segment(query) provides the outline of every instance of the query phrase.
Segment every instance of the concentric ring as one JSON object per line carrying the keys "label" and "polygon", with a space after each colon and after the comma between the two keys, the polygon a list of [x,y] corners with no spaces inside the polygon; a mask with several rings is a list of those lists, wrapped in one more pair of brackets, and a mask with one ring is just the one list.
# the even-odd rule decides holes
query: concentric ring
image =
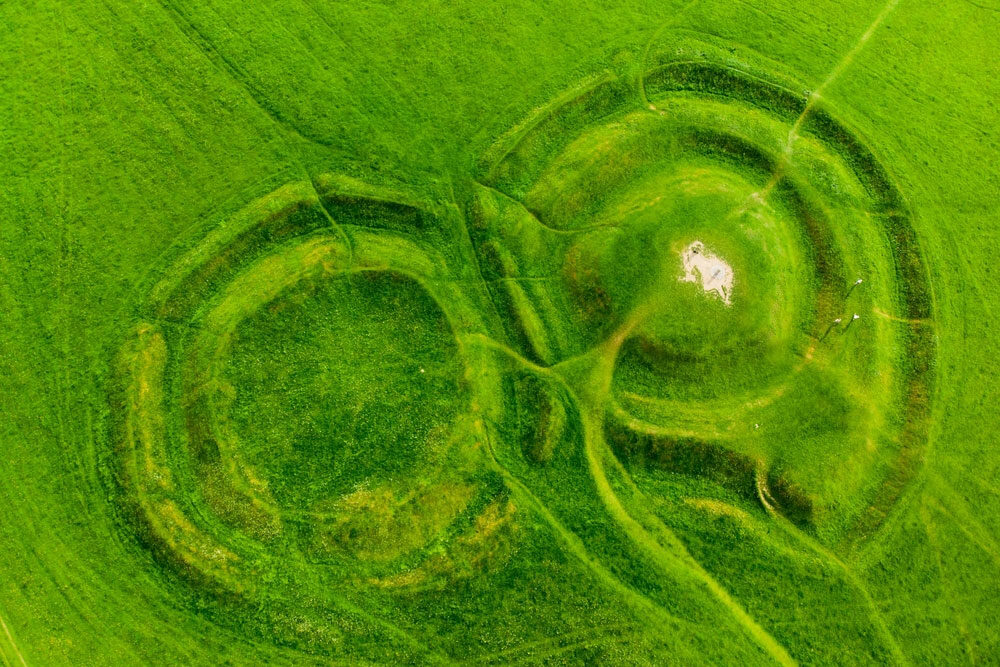
{"label": "concentric ring", "polygon": [[[629,81],[610,75],[594,77],[545,107],[499,142],[482,163],[481,185],[472,208],[481,262],[509,331],[526,357],[555,368],[577,365],[603,347],[614,351],[614,368],[607,393],[594,394],[605,403],[604,433],[622,462],[665,471],[708,476],[844,548],[870,535],[882,522],[918,468],[927,437],[934,351],[933,316],[927,275],[904,197],[866,140],[840,118],[837,110],[788,77],[765,69],[735,46],[724,49],[684,38],[644,74],[642,87],[649,104],[639,102]],[[717,263],[712,277],[685,271],[692,247]],[[724,274],[728,280],[725,300],[704,287]]]}
{"label": "concentric ring", "polygon": [[[255,630],[273,641],[307,645],[313,651],[329,651],[345,634],[386,637],[387,646],[406,638],[365,610],[365,596],[407,593],[475,575],[504,560],[514,531],[514,507],[500,478],[481,465],[482,428],[497,381],[489,358],[462,343],[463,337],[485,333],[484,320],[453,259],[434,247],[447,222],[430,222],[437,214],[402,193],[330,175],[311,183],[289,183],[212,226],[209,232],[165,267],[136,309],[139,321],[116,355],[111,416],[112,474],[124,521],[161,562],[193,583],[192,594],[214,605],[206,611],[226,620],[225,605],[268,602],[266,614],[255,621]],[[301,623],[305,611],[341,619],[321,627]]]}
{"label": "concentric ring", "polygon": [[[328,653],[349,637],[386,646],[403,641],[417,657],[429,651],[369,606],[493,571],[513,553],[518,527],[513,496],[532,504],[574,551],[578,531],[594,531],[629,558],[708,585],[714,597],[739,616],[739,606],[684,549],[657,518],[637,506],[673,475],[704,477],[840,551],[868,538],[884,520],[917,470],[928,432],[934,350],[933,313],[925,270],[904,198],[874,151],[835,108],[734,50],[683,41],[644,75],[639,96],[632,81],[606,73],[584,82],[504,137],[483,161],[481,178],[469,185],[466,220],[454,205],[340,176],[290,184],[211,224],[164,265],[136,305],[136,325],[116,353],[110,424],[111,475],[123,522],[166,569],[185,576],[200,610],[225,624],[234,605],[267,609],[251,629],[270,640]],[[614,576],[586,557],[587,567],[626,588],[647,576],[630,563]],[[595,490],[584,509],[570,507],[560,484]],[[569,514],[590,517],[572,529],[560,524]],[[751,635],[768,648],[767,633],[751,624]]]}

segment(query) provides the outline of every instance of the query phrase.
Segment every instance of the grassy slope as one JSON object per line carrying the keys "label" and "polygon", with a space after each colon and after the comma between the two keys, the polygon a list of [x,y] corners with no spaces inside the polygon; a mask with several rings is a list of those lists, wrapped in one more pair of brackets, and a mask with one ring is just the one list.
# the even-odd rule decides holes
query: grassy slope
{"label": "grassy slope", "polygon": [[[638,2],[542,10],[531,3],[426,3],[421,7],[372,5],[336,10],[316,0],[305,0],[279,12],[219,2],[197,10],[166,5],[2,8],[0,97],[0,307],[3,313],[0,391],[4,464],[0,486],[0,619],[0,657],[13,664],[137,660],[205,660],[218,653],[245,658],[249,651],[231,634],[176,605],[168,587],[116,533],[96,470],[95,432],[112,347],[130,324],[124,308],[134,286],[187,227],[287,182],[324,171],[345,171],[376,181],[401,177],[423,191],[444,197],[494,139],[567,86],[604,66],[633,72],[648,40],[666,20],[677,24],[657,34],[662,46],[675,30],[702,31],[751,46],[815,86],[846,65],[824,92],[877,146],[911,203],[932,272],[940,348],[934,439],[926,466],[885,535],[852,563],[910,657],[955,661],[997,652],[993,585],[1000,565],[1000,462],[995,451],[995,404],[1000,385],[990,369],[997,352],[997,273],[990,263],[998,242],[995,203],[1000,186],[995,106],[1000,80],[994,58],[1000,13],[960,0],[931,8],[903,0],[849,63],[844,61],[881,7],[857,3],[777,3],[759,8],[705,0],[675,19],[676,6]],[[577,628],[590,623],[575,606]],[[818,646],[828,659],[837,646]]]}

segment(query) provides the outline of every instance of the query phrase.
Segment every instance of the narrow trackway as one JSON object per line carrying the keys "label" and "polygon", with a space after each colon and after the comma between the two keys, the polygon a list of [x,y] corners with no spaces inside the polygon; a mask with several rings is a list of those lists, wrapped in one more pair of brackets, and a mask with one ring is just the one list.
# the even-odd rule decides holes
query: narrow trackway
{"label": "narrow trackway", "polygon": [[761,503],[777,524],[785,533],[819,556],[829,565],[842,571],[846,579],[860,594],[870,619],[881,636],[897,664],[909,664],[899,644],[894,637],[867,586],[851,567],[832,551],[824,546],[817,540],[801,530],[774,508],[773,498],[760,468],[755,471],[755,484]]}
{"label": "narrow trackway", "polygon": [[720,602],[758,645],[780,665],[793,665],[797,663],[782,645],[749,615],[713,576],[702,567],[670,529],[655,517],[643,517],[657,529],[655,535],[630,513],[616,493],[602,463],[602,456],[613,456],[603,436],[603,426],[606,402],[610,394],[614,366],[623,343],[633,331],[656,310],[655,296],[637,307],[633,313],[606,342],[584,355],[555,366],[553,370],[562,377],[579,402],[584,430],[584,446],[590,472],[605,507],[634,542],[648,552],[668,576],[675,578],[681,575],[689,576],[702,585]]}
{"label": "narrow trackway", "polygon": [[[27,663],[23,655],[19,649],[4,619],[0,615],[0,625],[3,629],[9,645],[20,662],[22,666],[27,667]],[[2,652],[0,656],[4,658],[4,662],[8,663]]]}
{"label": "narrow trackway", "polygon": [[[670,578],[686,575],[705,587],[731,614],[757,644],[778,663],[784,665],[797,664],[784,647],[749,615],[740,605],[690,554],[676,535],[657,519],[651,518],[661,539],[669,543],[669,549],[627,510],[615,492],[601,461],[601,455],[613,456],[603,436],[604,409],[610,394],[612,375],[620,348],[629,335],[656,309],[652,300],[638,306],[628,320],[603,344],[583,355],[572,358],[551,368],[541,367],[525,359],[511,349],[484,336],[468,336],[464,342],[480,344],[506,354],[530,369],[557,380],[575,397],[581,408],[581,418],[584,428],[584,444],[589,470],[602,501],[609,512],[635,543],[648,552]],[[519,489],[554,527],[573,552],[593,571],[632,601],[668,620],[678,622],[653,602],[635,592],[593,559],[577,536],[564,526],[527,487],[496,461],[498,467],[508,482]]]}
{"label": "narrow trackway", "polygon": [[790,128],[780,159],[770,179],[764,187],[748,196],[742,204],[731,211],[726,219],[731,219],[745,213],[753,204],[764,205],[771,193],[784,176],[790,162],[796,140],[803,125],[828,87],[833,84],[852,63],[868,42],[872,36],[899,4],[900,0],[889,0],[844,56],[839,59],[824,80],[809,94],[803,109]]}

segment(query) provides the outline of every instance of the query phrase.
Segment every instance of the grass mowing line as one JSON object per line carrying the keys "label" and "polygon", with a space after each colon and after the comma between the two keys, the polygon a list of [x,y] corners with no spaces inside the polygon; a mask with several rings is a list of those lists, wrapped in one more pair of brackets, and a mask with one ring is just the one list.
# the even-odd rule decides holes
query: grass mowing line
{"label": "grass mowing line", "polygon": [[961,611],[961,602],[958,598],[952,586],[948,585],[948,579],[944,575],[944,571],[940,543],[936,528],[933,524],[926,503],[921,503],[918,511],[930,545],[935,555],[935,561],[941,588],[941,594],[953,616],[969,660],[970,664],[976,664],[977,660],[966,620]]}
{"label": "grass mowing line", "polygon": [[[57,312],[52,319],[58,323],[58,355],[62,356],[61,372],[54,373],[56,386],[60,388],[61,400],[55,402],[55,417],[59,434],[59,442],[68,450],[80,451],[76,440],[69,431],[69,422],[73,414],[70,403],[72,395],[71,360],[74,356],[71,351],[73,331],[71,312],[65,296],[68,283],[69,262],[74,225],[68,224],[68,200],[66,192],[66,178],[58,178],[54,191],[57,217],[60,223],[58,233],[58,265],[55,272]],[[59,107],[58,122],[59,134],[65,136],[66,120],[71,117],[67,109],[67,82],[72,80],[72,75],[67,72],[66,65],[67,59],[62,55],[65,44],[70,42],[64,6],[60,5],[59,37],[56,48],[60,53],[58,64],[60,89],[57,97]],[[67,174],[67,146],[63,143],[57,153],[58,157],[57,168],[60,174]],[[5,634],[22,665],[26,663],[6,623],[0,618]],[[64,598],[74,612],[84,617],[76,601],[70,599],[68,591],[61,591]],[[57,580],[50,565],[37,558],[53,582]],[[57,538],[60,545],[66,545],[61,535]]]}
{"label": "grass mowing line", "polygon": [[[27,667],[27,663],[23,655],[19,649],[14,639],[10,630],[2,616],[0,614],[0,625],[3,629],[9,646],[11,648],[21,664],[25,667]],[[3,657],[5,665],[10,665],[6,656],[6,652],[0,652],[0,657]]]}
{"label": "grass mowing line", "polygon": [[964,478],[974,483],[982,489],[996,496],[1000,497],[1000,488],[993,484],[976,476],[966,473]]}
{"label": "grass mowing line", "polygon": [[[307,8],[312,14],[316,16],[319,20],[352,56],[355,63],[366,64],[364,59],[359,53],[357,49],[349,43],[330,21],[329,19],[320,12],[310,0],[301,0],[301,4]],[[393,90],[396,95],[402,97],[397,87],[383,74],[377,71],[373,72],[369,69],[366,73],[373,74],[382,82],[386,90]],[[411,100],[407,100],[406,107],[412,110],[415,106]],[[355,65],[356,70],[361,66]],[[324,65],[319,62],[320,68]],[[300,39],[296,40],[301,43]]]}
{"label": "grass mowing line", "polygon": [[[67,423],[72,413],[70,402],[72,382],[71,377],[71,355],[72,318],[65,298],[66,294],[68,263],[73,225],[67,224],[67,213],[66,178],[59,178],[54,191],[58,218],[60,222],[58,236],[58,266],[56,272],[56,302],[59,312],[53,319],[59,322],[59,351],[62,356],[61,373],[56,374],[57,384],[66,394],[56,405],[55,413],[58,426],[60,441],[64,446],[74,442],[67,431]],[[60,134],[65,135],[66,121],[71,116],[67,111],[67,82],[72,80],[72,76],[66,70],[66,57],[59,57],[58,65],[60,88],[58,98],[59,104],[58,125]],[[64,8],[60,5],[59,37],[56,48],[62,54],[64,47],[70,40]],[[58,171],[63,174],[67,173],[67,148],[64,143],[58,151]],[[4,629],[9,637],[9,631],[4,622]]]}
{"label": "grass mowing line", "polygon": [[342,608],[363,618],[382,628],[411,646],[411,647],[423,652],[425,659],[431,656],[430,664],[450,664],[451,660],[437,649],[433,649],[427,644],[418,639],[410,632],[398,625],[388,620],[382,615],[373,613],[339,595],[335,600]]}
{"label": "grass mowing line", "polygon": [[[351,601],[342,595],[336,595],[332,602],[344,610],[370,622],[374,625],[378,626],[418,651],[422,651],[424,659],[430,664],[449,664],[450,660],[437,649],[433,649],[428,645],[420,640],[407,630],[376,613],[368,610],[359,604]],[[300,565],[306,562],[302,554],[299,553],[292,557]],[[312,578],[314,585],[319,585],[316,579]]]}
{"label": "grass mowing line", "polygon": [[242,89],[257,108],[277,127],[293,133],[304,141],[326,148],[332,148],[332,146],[317,138],[306,134],[292,123],[277,114],[262,102],[262,98],[267,98],[250,83],[240,78],[239,68],[214,45],[210,39],[199,30],[195,23],[183,15],[175,5],[167,0],[157,0],[157,3],[180,33],[208,62],[214,70],[222,74],[224,78],[235,83]]}
{"label": "grass mowing line", "polygon": [[[28,545],[44,543],[39,522],[29,520],[22,524],[25,537],[30,535],[30,540],[25,541],[25,553],[21,556],[39,567],[44,575],[39,580],[48,580],[61,598],[59,604],[72,611],[94,636],[98,632],[90,614],[85,613],[79,587],[71,583],[76,572],[70,572],[72,560],[70,556],[77,553],[78,547],[70,548],[61,533],[52,533],[51,537],[58,549],[46,549],[44,554],[37,547]],[[0,637],[0,656],[6,664],[10,664],[4,648],[7,642],[21,664],[26,663],[4,619],[0,615],[0,624],[5,632]],[[11,286],[13,281],[5,280],[0,287],[0,300],[5,314],[24,310],[22,305],[12,297]],[[27,385],[27,375],[19,366],[6,364],[2,368],[7,383],[12,378],[22,385]],[[16,518],[24,519],[28,515],[23,511],[15,511],[20,507],[7,491],[16,491],[16,486],[8,489],[5,484],[0,486],[6,504],[14,507]],[[53,568],[46,556],[50,556],[57,551],[64,556],[65,567]],[[5,274],[6,258],[0,258],[0,274]],[[103,581],[99,578],[91,583],[102,585]],[[42,329],[41,319],[36,319],[38,326]],[[22,492],[20,499],[25,498]]]}
{"label": "grass mowing line", "polygon": [[1000,7],[994,7],[982,4],[973,0],[963,0],[968,4],[976,8],[995,13],[1000,14]]}
{"label": "grass mowing line", "polygon": [[[940,500],[924,497],[925,504],[931,504],[936,509],[950,519],[969,540],[993,560],[996,565],[1000,566],[1000,547],[993,540],[988,530],[971,514],[965,511],[957,512],[949,509]],[[944,485],[950,495],[958,496],[949,486]],[[957,513],[961,513],[963,517],[956,516]]]}
{"label": "grass mowing line", "polygon": [[774,500],[766,484],[766,479],[762,479],[759,468],[756,477],[756,485],[761,503],[783,531],[823,558],[828,564],[832,564],[842,571],[847,579],[858,591],[862,596],[870,618],[875,625],[897,663],[903,665],[910,664],[887,624],[865,584],[849,565],[839,558],[836,554],[802,531],[776,510],[768,500]]}

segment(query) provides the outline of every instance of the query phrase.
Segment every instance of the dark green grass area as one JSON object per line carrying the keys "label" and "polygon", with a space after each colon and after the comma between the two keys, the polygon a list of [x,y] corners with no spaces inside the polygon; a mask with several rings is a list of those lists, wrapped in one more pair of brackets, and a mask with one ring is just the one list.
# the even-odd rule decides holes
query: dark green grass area
{"label": "dark green grass area", "polygon": [[243,455],[271,481],[271,491],[284,503],[301,509],[342,493],[372,477],[419,475],[418,463],[425,451],[434,449],[433,439],[443,440],[461,408],[460,373],[456,347],[444,316],[418,285],[401,278],[360,273],[325,284],[307,284],[269,304],[237,329],[233,354],[223,374],[238,391],[232,409],[232,421],[244,443]]}
{"label": "dark green grass area", "polygon": [[995,664],[1000,654],[1000,457],[997,453],[998,247],[1000,8],[984,2],[622,2],[240,3],[236,1],[0,5],[0,485],[0,665],[482,664],[749,665]]}

